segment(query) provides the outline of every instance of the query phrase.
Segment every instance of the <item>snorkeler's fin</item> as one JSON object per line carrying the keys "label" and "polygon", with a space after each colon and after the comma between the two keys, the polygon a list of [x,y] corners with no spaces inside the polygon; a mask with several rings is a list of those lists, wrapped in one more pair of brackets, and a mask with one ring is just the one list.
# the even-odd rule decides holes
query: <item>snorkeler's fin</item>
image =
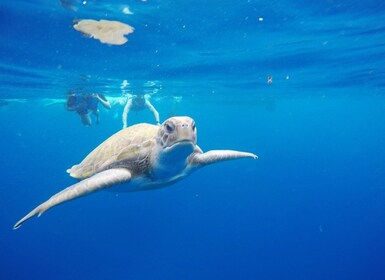
{"label": "snorkeler's fin", "polygon": [[112,186],[118,184],[128,182],[131,178],[131,173],[126,169],[111,169],[100,172],[69,187],[56,194],[46,201],[38,206],[14,225],[13,229],[17,229],[27,220],[36,215],[39,217],[46,211],[51,208],[57,205],[77,198]]}

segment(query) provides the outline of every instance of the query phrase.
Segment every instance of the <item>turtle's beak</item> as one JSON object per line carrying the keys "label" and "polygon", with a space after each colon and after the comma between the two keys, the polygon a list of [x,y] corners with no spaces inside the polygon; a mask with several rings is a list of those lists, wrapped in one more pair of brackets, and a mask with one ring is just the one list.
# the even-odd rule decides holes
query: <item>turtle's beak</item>
{"label": "turtle's beak", "polygon": [[176,137],[180,140],[178,141],[191,141],[195,143],[195,138],[196,140],[195,134],[190,131],[186,130],[183,130],[178,133],[178,137]]}
{"label": "turtle's beak", "polygon": [[182,123],[176,127],[176,142],[192,142],[195,146],[196,142],[196,127],[188,123]]}

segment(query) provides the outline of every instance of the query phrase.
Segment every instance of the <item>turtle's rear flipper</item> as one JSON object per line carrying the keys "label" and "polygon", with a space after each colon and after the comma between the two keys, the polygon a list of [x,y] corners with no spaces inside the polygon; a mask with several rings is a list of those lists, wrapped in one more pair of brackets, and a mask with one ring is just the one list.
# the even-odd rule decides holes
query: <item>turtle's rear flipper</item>
{"label": "turtle's rear flipper", "polygon": [[91,177],[83,180],[67,188],[51,197],[51,198],[37,207],[15,224],[13,228],[16,229],[20,227],[25,221],[32,217],[36,215],[39,217],[42,214],[47,210],[57,205],[77,198],[102,189],[110,187],[117,184],[128,182],[131,178],[131,173],[126,169],[120,168],[122,169],[111,169],[98,173]]}

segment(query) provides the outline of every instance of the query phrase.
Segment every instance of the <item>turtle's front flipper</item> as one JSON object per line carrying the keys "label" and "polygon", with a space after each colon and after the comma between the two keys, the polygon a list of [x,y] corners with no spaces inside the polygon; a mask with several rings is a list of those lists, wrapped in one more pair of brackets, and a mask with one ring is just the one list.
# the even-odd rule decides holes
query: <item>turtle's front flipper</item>
{"label": "turtle's front flipper", "polygon": [[222,161],[230,160],[234,159],[245,158],[249,157],[250,158],[257,159],[258,157],[252,153],[244,152],[229,150],[214,150],[204,153],[196,153],[191,156],[188,160],[189,164],[193,166],[202,166]]}
{"label": "turtle's front flipper", "polygon": [[47,210],[57,205],[65,202],[88,194],[118,184],[128,182],[131,178],[131,173],[126,169],[111,169],[96,174],[93,176],[83,180],[65,189],[51,197],[51,198],[37,207],[28,214],[14,225],[14,229],[18,228],[27,220],[32,217],[36,215],[39,217],[42,214]]}

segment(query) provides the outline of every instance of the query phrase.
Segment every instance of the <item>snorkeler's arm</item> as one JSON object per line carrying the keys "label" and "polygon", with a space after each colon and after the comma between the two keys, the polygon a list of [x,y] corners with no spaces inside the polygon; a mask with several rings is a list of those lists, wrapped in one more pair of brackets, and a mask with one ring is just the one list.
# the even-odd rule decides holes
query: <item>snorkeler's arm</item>
{"label": "snorkeler's arm", "polygon": [[146,105],[153,114],[156,121],[156,124],[160,124],[159,114],[158,112],[152,104],[151,104],[147,99],[145,103]]}
{"label": "snorkeler's arm", "polygon": [[104,96],[104,95],[97,94],[95,95],[96,97],[106,109],[111,109],[111,106],[107,99]]}
{"label": "snorkeler's arm", "polygon": [[131,108],[132,104],[132,100],[130,99],[129,98],[124,108],[122,116],[123,128],[123,129],[127,127],[127,122],[128,114]]}

